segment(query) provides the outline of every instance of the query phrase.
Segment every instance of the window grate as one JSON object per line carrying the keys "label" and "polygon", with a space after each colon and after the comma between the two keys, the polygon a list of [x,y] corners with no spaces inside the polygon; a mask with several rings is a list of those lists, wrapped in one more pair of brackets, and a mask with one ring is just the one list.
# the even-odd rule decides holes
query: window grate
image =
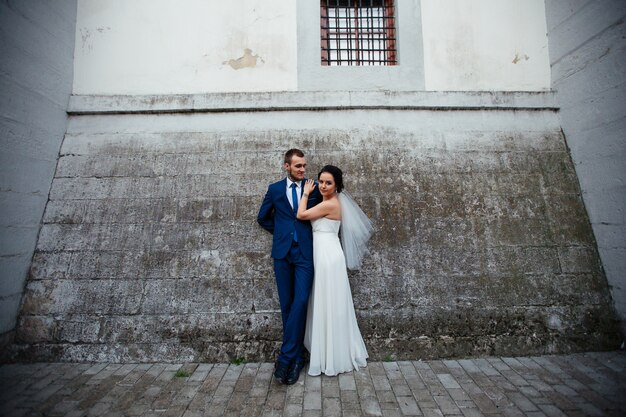
{"label": "window grate", "polygon": [[396,65],[396,50],[395,17],[393,0],[321,0],[321,59],[322,65],[336,66],[347,65]]}

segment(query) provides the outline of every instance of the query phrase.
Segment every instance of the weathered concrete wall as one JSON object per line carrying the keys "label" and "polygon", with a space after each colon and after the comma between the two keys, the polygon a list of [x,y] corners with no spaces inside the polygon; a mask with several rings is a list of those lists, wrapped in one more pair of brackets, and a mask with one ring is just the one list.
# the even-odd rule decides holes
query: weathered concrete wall
{"label": "weathered concrete wall", "polygon": [[[346,185],[377,224],[364,269],[350,275],[358,319],[372,358],[409,358],[556,352],[615,348],[617,341],[607,285],[599,264],[592,232],[582,203],[574,169],[554,110],[517,106],[518,102],[550,103],[550,95],[470,94],[448,106],[409,108],[386,92],[387,102],[381,106],[367,94],[353,99],[361,108],[270,111],[272,102],[288,102],[282,94],[262,95],[267,102],[252,107],[269,111],[210,111],[197,113],[88,115],[72,116],[64,141],[30,275],[17,334],[16,359],[146,361],[211,361],[237,358],[273,360],[280,337],[280,316],[270,256],[271,236],[255,224],[256,213],[268,183],[281,178],[281,154],[293,145],[308,151],[311,175],[326,163],[338,164],[346,174]],[[229,95],[212,97],[232,110],[241,98]],[[294,110],[311,105],[291,98]],[[445,95],[432,95],[434,103],[445,102]],[[117,98],[116,107],[125,108],[124,98]]]}
{"label": "weathered concrete wall", "polygon": [[66,111],[72,84],[72,65],[76,11],[76,1],[24,1],[0,1],[0,339],[8,341],[15,327],[18,310],[54,172],[60,147],[67,121]]}
{"label": "weathered concrete wall", "polygon": [[552,72],[552,86],[558,93],[557,97],[561,108],[560,119],[575,166],[583,197],[598,244],[599,251],[610,286],[616,309],[622,321],[622,332],[626,336],[626,139],[626,73],[623,68],[626,61],[626,2],[618,0],[606,1],[560,1],[552,0],[546,2]]}

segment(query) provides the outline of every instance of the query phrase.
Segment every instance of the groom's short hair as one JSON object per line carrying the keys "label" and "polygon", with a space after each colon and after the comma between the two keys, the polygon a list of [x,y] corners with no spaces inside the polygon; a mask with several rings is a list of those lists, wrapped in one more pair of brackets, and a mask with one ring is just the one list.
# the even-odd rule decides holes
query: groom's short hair
{"label": "groom's short hair", "polygon": [[302,158],[305,156],[303,151],[300,150],[296,148],[293,148],[288,150],[285,154],[284,159],[284,163],[289,164],[290,164],[293,156],[295,155]]}

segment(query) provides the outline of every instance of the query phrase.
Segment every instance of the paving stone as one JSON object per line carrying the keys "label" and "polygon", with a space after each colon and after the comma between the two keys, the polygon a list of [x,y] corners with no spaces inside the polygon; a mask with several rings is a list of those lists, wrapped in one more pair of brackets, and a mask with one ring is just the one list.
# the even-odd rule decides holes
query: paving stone
{"label": "paving stone", "polygon": [[456,405],[461,409],[462,408],[475,408],[476,406],[474,402],[470,399],[470,400],[455,401]]}
{"label": "paving stone", "polygon": [[476,408],[472,408],[466,407],[468,408],[461,408],[462,415],[465,417],[483,417],[486,416],[482,413]]}
{"label": "paving stone", "polygon": [[422,408],[423,416],[426,417],[443,417],[443,414],[441,410],[437,408]]}
{"label": "paving stone", "polygon": [[337,416],[341,415],[341,404],[339,398],[322,398],[322,410],[324,416]]}
{"label": "paving stone", "polygon": [[437,376],[441,382],[444,387],[448,389],[460,389],[461,387],[451,374],[444,374],[439,373]]}
{"label": "paving stone", "polygon": [[577,380],[572,378],[565,378],[567,379],[563,379],[563,383],[577,392],[580,392],[588,389],[588,387]]}
{"label": "paving stone", "polygon": [[321,391],[309,391],[304,393],[304,405],[303,403],[304,410],[322,410],[322,402]]}
{"label": "paving stone", "polygon": [[128,415],[141,415],[149,411],[150,411],[150,404],[142,402],[135,402],[129,407],[124,410],[123,411]]}
{"label": "paving stone", "polygon": [[383,412],[383,414],[385,410],[400,410],[400,408],[398,402],[394,400],[393,402],[379,402],[379,405],[381,409]]}
{"label": "paving stone", "polygon": [[224,404],[211,404],[205,411],[205,415],[212,416],[219,416],[224,414],[226,405]]}
{"label": "paving stone", "polygon": [[283,417],[298,417],[302,415],[303,410],[302,405],[293,404],[289,404],[285,406],[283,413]]}
{"label": "paving stone", "polygon": [[447,367],[443,360],[432,360],[428,361],[431,369],[435,374],[446,373],[447,373]]}
{"label": "paving stone", "polygon": [[345,417],[362,417],[364,416],[361,410],[360,409],[356,410],[351,409],[349,410],[345,410],[345,408],[342,412],[342,416]]}
{"label": "paving stone", "polygon": [[409,396],[413,393],[412,392],[410,388],[405,382],[404,380],[396,380],[391,383],[391,385],[392,389],[396,396]]}
{"label": "paving stone", "polygon": [[79,402],[75,400],[65,400],[58,402],[50,412],[51,415],[64,415],[78,407]]}
{"label": "paving stone", "polygon": [[426,386],[424,389],[413,391],[414,396],[420,403],[426,401],[430,401],[434,402],[434,398],[432,394],[430,392]]}
{"label": "paving stone", "polygon": [[471,401],[471,399],[467,393],[461,388],[457,388],[459,389],[448,389],[448,392],[450,396],[457,404],[460,402],[466,402]]}
{"label": "paving stone", "polygon": [[404,415],[399,408],[395,408],[393,409],[383,409],[382,411],[383,417],[401,417]]}
{"label": "paving stone", "polygon": [[[273,363],[239,365],[227,364],[37,364],[0,366],[0,399],[0,415],[14,416],[61,415],[92,416],[183,416],[216,415],[249,417],[262,415],[303,416],[308,415],[373,416],[427,415],[436,416],[571,416],[621,416],[626,414],[625,379],[620,373],[626,368],[626,353],[609,355],[585,354],[538,357],[496,358],[431,361],[374,362],[364,370],[342,374],[337,377],[311,377],[305,374],[297,384],[287,386],[276,383],[272,377]],[[179,368],[192,373],[189,378],[175,378],[171,376]]]}
{"label": "paving stone", "polygon": [[206,364],[200,364],[195,370],[194,372],[189,378],[190,381],[204,381],[208,375],[212,365]]}
{"label": "paving stone", "polygon": [[123,412],[119,411],[108,411],[102,416],[105,417],[125,417],[125,415]]}
{"label": "paving stone", "polygon": [[356,383],[353,375],[351,373],[349,374],[340,374],[338,377],[338,381],[340,390],[344,391],[345,390],[356,390]]}
{"label": "paving stone", "polygon": [[405,378],[409,376],[417,375],[417,371],[413,365],[410,361],[398,361],[398,365],[401,371]]}
{"label": "paving stone", "polygon": [[562,384],[557,384],[552,387],[558,392],[563,395],[567,397],[577,397],[578,393],[574,390],[566,385]]}
{"label": "paving stone", "polygon": [[562,411],[554,405],[541,405],[539,406],[545,415],[549,417],[566,417],[567,415]]}
{"label": "paving stone", "polygon": [[321,378],[319,377],[314,377],[307,375],[305,381],[305,391],[321,391]]}
{"label": "paving stone", "polygon": [[496,406],[486,394],[482,393],[480,394],[470,394],[470,396],[474,402],[481,411],[486,414],[495,413],[500,412]]}
{"label": "paving stone", "polygon": [[99,372],[107,366],[107,363],[99,363],[93,365],[84,372],[85,375],[95,375],[99,373]]}
{"label": "paving stone", "polygon": [[88,410],[87,415],[88,416],[101,416],[106,413],[108,412],[111,407],[111,403],[102,402],[98,402],[92,407]]}
{"label": "paving stone", "polygon": [[579,407],[568,398],[561,394],[555,391],[551,391],[546,393],[546,397],[548,397],[552,402],[555,405],[562,410],[577,410]]}
{"label": "paving stone", "polygon": [[368,372],[371,376],[382,376],[386,375],[386,372],[382,362],[371,362],[373,363],[369,363],[367,368]]}
{"label": "paving stone", "polygon": [[292,385],[287,388],[286,395],[286,402],[293,404],[302,404],[305,390],[305,385],[301,382],[300,383]]}
{"label": "paving stone", "polygon": [[125,376],[127,375],[134,370],[137,366],[137,364],[131,364],[133,363],[129,364],[125,364],[123,365],[118,369],[114,372],[114,375],[119,376]]}
{"label": "paving stone", "polygon": [[249,392],[249,396],[254,397],[265,397],[267,394],[269,388],[266,386],[257,386],[255,385]]}
{"label": "paving stone", "polygon": [[421,409],[425,408],[434,409],[438,409],[438,407],[437,403],[433,400],[423,401],[418,401],[418,403]]}
{"label": "paving stone", "polygon": [[413,366],[418,370],[421,369],[430,369],[430,365],[425,361],[420,360],[416,361],[412,361]]}
{"label": "paving stone", "polygon": [[50,384],[52,385],[47,385],[47,386],[36,393],[35,395],[31,397],[33,401],[38,402],[42,402],[46,400],[51,396],[62,388],[62,385],[54,384]]}
{"label": "paving stone", "polygon": [[377,396],[379,402],[381,403],[385,403],[392,402],[390,403],[396,402],[396,396],[392,390],[382,391],[382,390],[376,392],[376,398]]}
{"label": "paving stone", "polygon": [[464,359],[458,361],[461,366],[469,373],[481,373],[480,369],[476,363],[472,360],[468,359]]}
{"label": "paving stone", "polygon": [[376,391],[383,390],[391,390],[391,386],[388,379],[386,375],[377,375],[373,374],[372,377],[372,381],[374,388]]}
{"label": "paving stone", "polygon": [[494,376],[499,375],[499,373],[491,364],[488,360],[481,358],[477,359],[475,359],[474,362],[483,373],[488,376]]}
{"label": "paving stone", "polygon": [[539,379],[535,378],[526,378],[530,385],[540,391],[551,392],[549,391],[554,391],[554,388],[549,384]]}
{"label": "paving stone", "polygon": [[183,417],[203,417],[203,413],[201,411],[193,410],[186,410],[184,414],[183,413]]}
{"label": "paving stone", "polygon": [[340,389],[337,377],[330,377],[322,376],[322,395],[325,399],[331,397],[336,398],[340,397]]}
{"label": "paving stone", "polygon": [[263,405],[261,404],[255,404],[247,403],[242,410],[240,414],[240,417],[255,417],[260,415],[263,409]]}
{"label": "paving stone", "polygon": [[376,397],[360,397],[361,408],[365,416],[382,416],[382,411],[379,403]]}
{"label": "paving stone", "polygon": [[487,386],[483,387],[483,391],[494,403],[498,407],[506,407],[513,404],[507,396],[505,392],[496,386]]}
{"label": "paving stone", "polygon": [[354,373],[357,390],[358,394],[360,398],[375,397],[375,388],[372,380],[369,373],[361,371]]}
{"label": "paving stone", "polygon": [[348,390],[344,391],[341,391],[341,402],[343,410],[360,410],[360,404],[358,395],[355,389],[353,392],[352,390]]}
{"label": "paving stone", "polygon": [[442,395],[446,394],[446,390],[435,373],[432,369],[428,368],[429,369],[418,369],[418,373],[424,382],[428,387],[429,391],[434,395]]}
{"label": "paving stone", "polygon": [[[245,392],[235,392],[230,398],[226,410],[227,412],[232,411],[237,411],[238,415],[244,408],[248,398]],[[284,404],[280,406],[284,408]]]}
{"label": "paving stone", "polygon": [[441,410],[445,414],[460,414],[460,411],[453,400],[448,396],[434,396],[435,401]]}
{"label": "paving stone", "polygon": [[404,381],[404,377],[402,373],[400,368],[396,362],[385,362],[383,366],[385,370],[388,380],[394,383],[398,381]]}
{"label": "paving stone", "polygon": [[423,415],[417,403],[413,397],[405,396],[403,397],[397,397],[397,401],[400,408],[404,416],[418,416]]}
{"label": "paving stone", "polygon": [[537,406],[530,400],[520,392],[514,392],[507,395],[515,404],[518,407],[524,412],[533,411],[538,411]]}
{"label": "paving stone", "polygon": [[405,377],[405,379],[410,390],[413,391],[424,389],[426,389],[426,386],[424,382],[418,374],[417,373],[414,375],[409,375]]}
{"label": "paving stone", "polygon": [[84,410],[76,409],[78,410],[73,410],[66,414],[65,415],[64,417],[83,417],[87,414],[86,413]]}
{"label": "paving stone", "polygon": [[523,412],[518,408],[514,406],[510,406],[502,409],[502,415],[506,417],[525,417],[525,413]]}

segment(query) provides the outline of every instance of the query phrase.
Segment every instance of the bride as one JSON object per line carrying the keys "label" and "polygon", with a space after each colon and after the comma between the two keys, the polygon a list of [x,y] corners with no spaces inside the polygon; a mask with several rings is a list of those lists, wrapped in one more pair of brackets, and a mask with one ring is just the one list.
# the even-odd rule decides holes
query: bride
{"label": "bride", "polygon": [[[316,187],[315,182],[309,178],[304,187],[302,197],[304,203],[298,206],[297,218],[303,220],[311,220],[313,232],[313,256],[315,273],[312,291],[309,301],[304,343],[310,354],[309,375],[316,376],[322,373],[331,376],[365,367],[368,356],[356,319],[346,267],[357,269],[366,250],[366,244],[373,230],[369,220],[350,196],[343,191],[342,171],[337,167],[327,164],[318,174],[318,186],[324,201],[307,210],[307,197]],[[338,234],[341,225],[341,244]]]}

